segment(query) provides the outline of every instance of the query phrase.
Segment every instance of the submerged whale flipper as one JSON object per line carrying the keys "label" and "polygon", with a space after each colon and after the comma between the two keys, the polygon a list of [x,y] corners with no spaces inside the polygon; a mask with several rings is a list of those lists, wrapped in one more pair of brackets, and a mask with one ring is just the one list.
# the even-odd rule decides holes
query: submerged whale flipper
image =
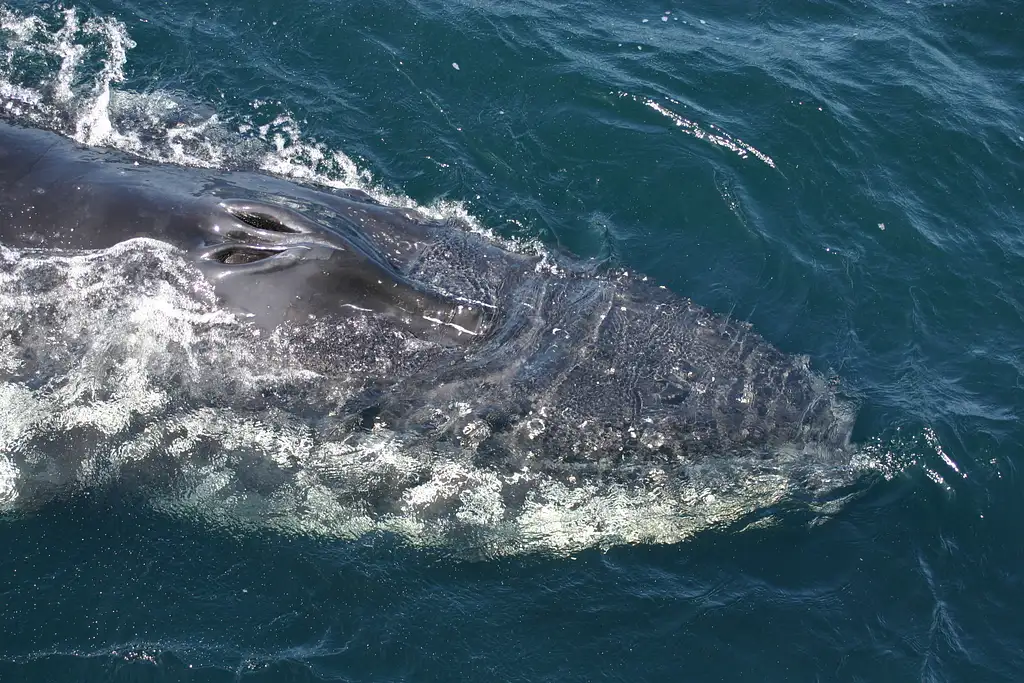
{"label": "submerged whale flipper", "polygon": [[177,509],[193,502],[263,522],[346,535],[379,528],[422,539],[501,537],[510,549],[680,539],[695,529],[735,519],[774,502],[798,486],[826,492],[850,480],[855,406],[801,357],[784,354],[749,328],[635,277],[595,269],[557,254],[518,253],[457,223],[432,220],[414,210],[382,205],[359,191],[315,188],[258,173],[217,171],[146,163],[117,152],[85,148],[54,134],[0,123],[0,418],[0,506],[43,502],[70,489],[118,482]]}

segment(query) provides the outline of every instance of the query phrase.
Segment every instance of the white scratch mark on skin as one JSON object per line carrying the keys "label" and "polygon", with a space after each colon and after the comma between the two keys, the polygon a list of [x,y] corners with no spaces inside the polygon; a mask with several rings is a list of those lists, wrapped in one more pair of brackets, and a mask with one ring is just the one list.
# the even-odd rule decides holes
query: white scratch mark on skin
{"label": "white scratch mark on skin", "polygon": [[454,323],[445,322],[437,318],[424,315],[423,319],[427,320],[436,324],[449,326],[457,330],[461,334],[463,333],[474,336],[478,336],[478,333],[470,330]]}
{"label": "white scratch mark on skin", "polygon": [[460,296],[453,297],[455,300],[464,302],[472,305],[476,305],[492,309],[498,308],[494,305],[490,304],[484,302]]}

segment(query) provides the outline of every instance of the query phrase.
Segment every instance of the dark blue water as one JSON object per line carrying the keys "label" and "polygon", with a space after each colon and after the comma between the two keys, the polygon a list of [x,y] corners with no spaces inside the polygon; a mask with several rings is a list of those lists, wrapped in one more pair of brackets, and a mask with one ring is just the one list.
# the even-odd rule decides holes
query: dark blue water
{"label": "dark blue water", "polygon": [[9,1],[0,12],[0,105],[11,118],[168,163],[254,168],[328,184],[352,185],[444,215],[464,215],[494,233],[634,269],[718,312],[748,320],[773,344],[835,374],[861,405],[855,438],[876,466],[829,510],[795,509],[752,524],[712,526],[679,543],[584,548],[571,554],[532,552],[476,562],[380,532],[349,538],[235,527],[99,491],[0,517],[0,680],[7,681],[484,681],[1017,681],[1024,678],[1024,500],[1017,465],[1024,451],[1024,9],[1012,2],[733,2],[714,4],[464,0],[413,2],[113,0],[59,5]]}

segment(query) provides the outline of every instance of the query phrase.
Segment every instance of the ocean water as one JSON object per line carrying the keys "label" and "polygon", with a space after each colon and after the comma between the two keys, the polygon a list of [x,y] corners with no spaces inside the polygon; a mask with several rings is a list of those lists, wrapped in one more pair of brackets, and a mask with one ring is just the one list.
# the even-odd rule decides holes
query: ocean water
{"label": "ocean water", "polygon": [[600,537],[474,557],[385,528],[332,534],[330,525],[247,526],[133,496],[123,489],[94,489],[32,509],[0,512],[0,681],[596,681],[1017,681],[1024,677],[1024,509],[1017,466],[1024,443],[1024,11],[1011,2],[634,3],[465,0],[426,2],[113,0],[62,4],[9,1],[0,6],[0,109],[8,119],[163,163],[263,170],[307,182],[364,189],[383,200],[466,222],[510,244],[604,261],[641,274],[721,314],[747,320],[770,342],[835,377],[860,406],[854,438],[868,465],[824,507],[773,500],[670,539],[646,532],[616,542]]}

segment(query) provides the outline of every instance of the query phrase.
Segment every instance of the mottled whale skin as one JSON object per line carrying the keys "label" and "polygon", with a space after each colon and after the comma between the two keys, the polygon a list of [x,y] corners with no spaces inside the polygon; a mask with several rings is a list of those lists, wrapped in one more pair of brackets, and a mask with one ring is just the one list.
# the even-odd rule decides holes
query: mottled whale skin
{"label": "mottled whale skin", "polygon": [[[381,205],[362,192],[319,189],[265,175],[150,164],[113,151],[84,148],[56,134],[0,123],[0,244],[15,250],[96,250],[142,236],[173,244],[201,270],[227,308],[240,313],[261,330],[290,329],[298,352],[318,357],[317,373],[337,378],[343,388],[330,394],[337,405],[287,404],[287,410],[308,412],[314,441],[329,429],[359,436],[383,426],[501,477],[499,495],[511,511],[520,500],[543,498],[542,480],[573,486],[618,484],[656,491],[682,491],[685,481],[710,481],[709,463],[730,460],[733,473],[769,467],[780,458],[842,463],[848,459],[855,407],[801,357],[780,352],[742,322],[724,318],[644,280],[554,254],[517,253],[453,221],[436,221],[412,210]],[[303,465],[266,461],[256,467],[248,455],[236,473],[239,487],[267,492],[311,476],[373,517],[407,508],[419,474],[350,478],[325,460]],[[31,450],[44,451],[52,437],[41,427],[23,438],[32,442],[7,457],[21,470],[22,501],[33,495]],[[309,321],[360,321],[305,343],[300,327]],[[260,401],[282,400],[277,393],[237,398],[243,410],[258,410]],[[31,324],[15,320],[5,334],[16,341],[33,335]],[[208,399],[199,391],[181,397],[182,405]],[[43,362],[25,351],[20,368]],[[60,486],[63,475],[50,468],[46,476]],[[130,466],[139,470],[145,460],[134,455]],[[34,382],[28,374],[6,381]],[[237,400],[225,393],[218,406]],[[423,506],[416,515],[435,514]]]}

